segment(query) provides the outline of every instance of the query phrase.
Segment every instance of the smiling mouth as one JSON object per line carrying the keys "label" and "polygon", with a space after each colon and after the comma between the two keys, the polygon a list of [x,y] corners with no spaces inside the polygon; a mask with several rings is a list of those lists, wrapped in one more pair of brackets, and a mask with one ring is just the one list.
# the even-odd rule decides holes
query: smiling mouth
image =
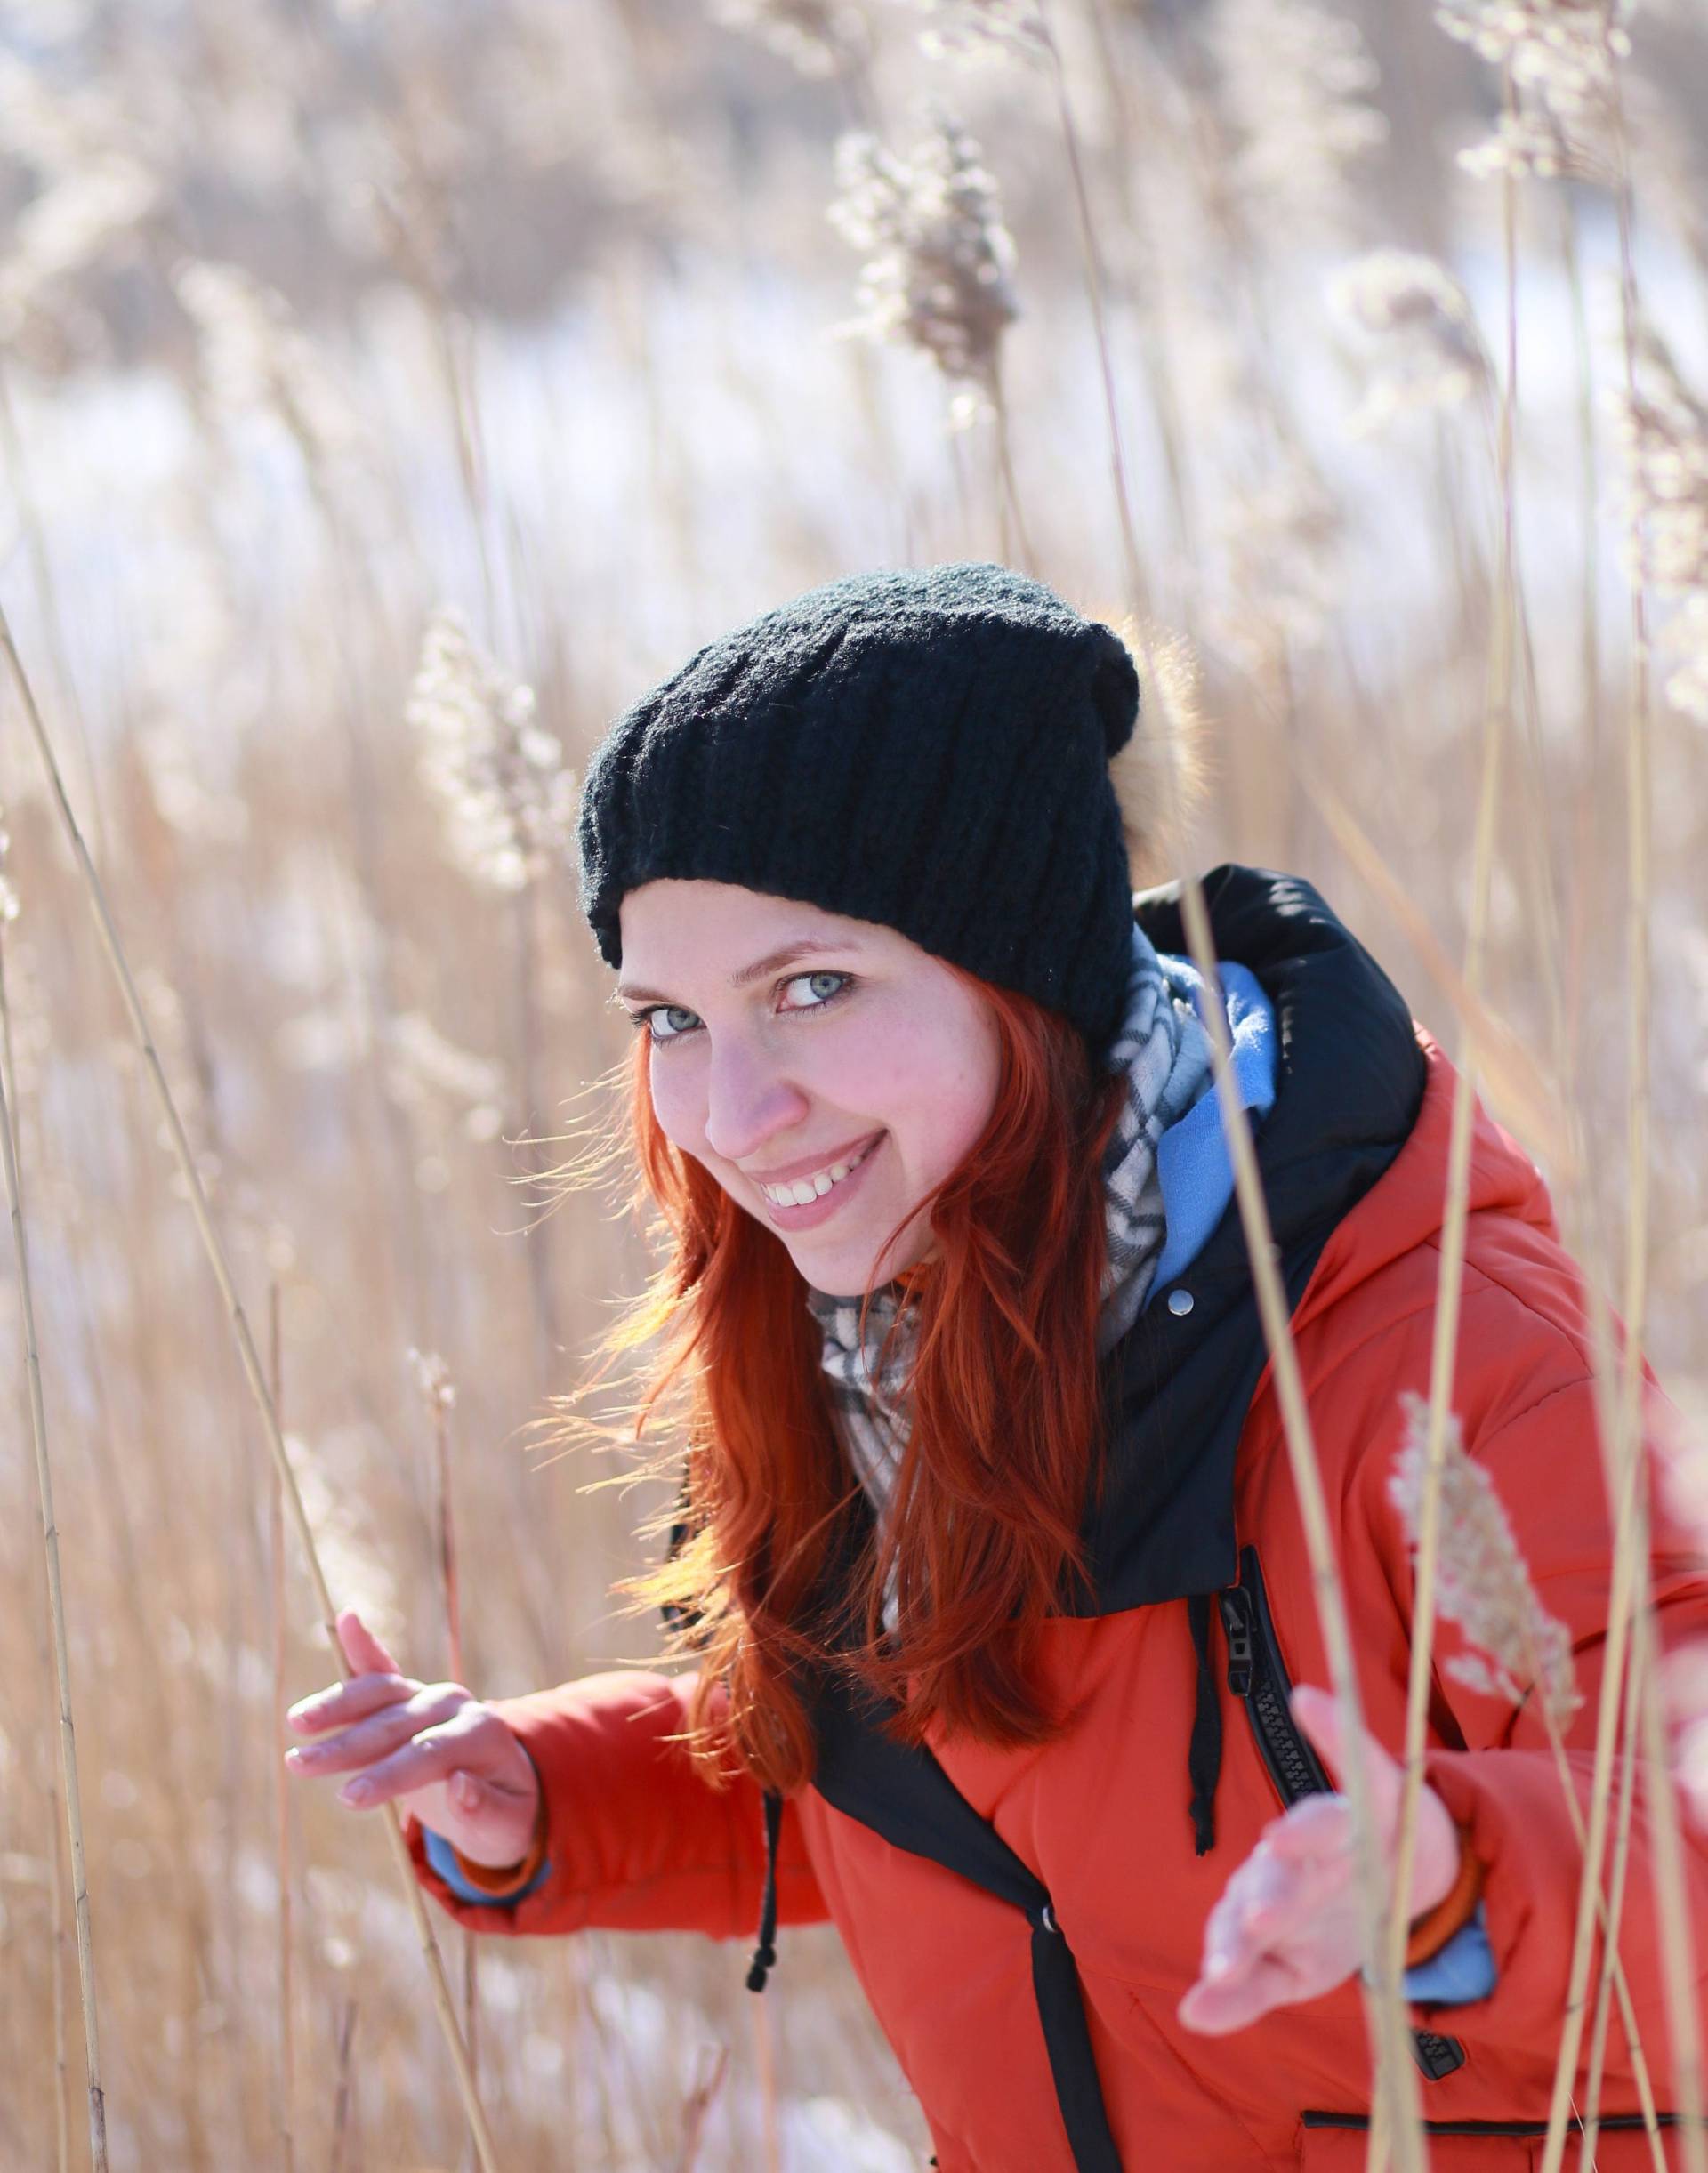
{"label": "smiling mouth", "polygon": [[762,1195],[773,1207],[786,1208],[808,1205],[826,1195],[859,1167],[880,1143],[884,1134],[879,1133],[848,1159],[834,1162],[810,1176],[778,1185],[758,1185]]}

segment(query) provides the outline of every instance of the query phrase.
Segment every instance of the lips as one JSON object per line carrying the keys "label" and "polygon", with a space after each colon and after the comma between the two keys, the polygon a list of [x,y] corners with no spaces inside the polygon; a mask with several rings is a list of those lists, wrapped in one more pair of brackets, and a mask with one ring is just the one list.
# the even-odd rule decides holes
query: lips
{"label": "lips", "polygon": [[786,1232],[800,1232],[813,1228],[842,1208],[851,1194],[864,1184],[868,1165],[877,1157],[888,1135],[881,1131],[865,1147],[857,1150],[844,1177],[829,1184],[824,1193],[816,1192],[804,1203],[780,1203],[761,1192],[769,1217],[777,1227]]}
{"label": "lips", "polygon": [[866,1151],[882,1135],[881,1131],[876,1131],[827,1151],[822,1151],[814,1158],[803,1159],[761,1171],[745,1171],[753,1181],[762,1188],[767,1185],[780,1186],[810,1178],[840,1163],[851,1163]]}

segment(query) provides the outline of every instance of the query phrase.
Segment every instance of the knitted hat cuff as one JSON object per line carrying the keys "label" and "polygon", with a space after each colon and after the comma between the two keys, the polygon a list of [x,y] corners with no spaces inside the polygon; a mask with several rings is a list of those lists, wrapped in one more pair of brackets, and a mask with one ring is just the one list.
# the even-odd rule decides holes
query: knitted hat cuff
{"label": "knitted hat cuff", "polygon": [[1130,655],[1108,628],[1080,617],[1044,586],[998,566],[944,567],[858,576],[811,592],[711,644],[616,722],[587,767],[580,824],[583,905],[607,962],[621,964],[619,907],[628,891],[664,876],[729,882],[896,929],[925,949],[1069,1017],[1100,1051],[1119,1026],[1132,937],[1132,881],[1108,759],[1132,732],[1139,689]]}

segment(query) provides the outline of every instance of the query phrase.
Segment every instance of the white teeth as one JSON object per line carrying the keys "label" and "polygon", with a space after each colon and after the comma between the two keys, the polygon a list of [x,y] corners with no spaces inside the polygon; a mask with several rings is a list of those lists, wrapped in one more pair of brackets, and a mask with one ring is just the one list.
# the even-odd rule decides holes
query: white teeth
{"label": "white teeth", "polygon": [[871,1150],[869,1147],[850,1160],[837,1163],[807,1179],[782,1185],[760,1187],[767,1198],[777,1205],[805,1205],[822,1196],[861,1163]]}

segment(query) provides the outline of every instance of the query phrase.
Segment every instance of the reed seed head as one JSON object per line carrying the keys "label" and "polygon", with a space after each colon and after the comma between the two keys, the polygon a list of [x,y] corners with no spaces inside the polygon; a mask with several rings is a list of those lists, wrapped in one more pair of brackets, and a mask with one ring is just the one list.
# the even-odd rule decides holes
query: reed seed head
{"label": "reed seed head", "polygon": [[947,114],[932,116],[932,133],[906,160],[894,156],[868,133],[843,136],[836,149],[839,195],[828,209],[831,221],[850,245],[867,254],[856,292],[863,314],[845,329],[914,346],[931,356],[947,380],[995,392],[1002,334],[1019,313],[1010,278],[1014,258],[1012,241],[1003,223],[996,187],[971,136]]}
{"label": "reed seed head", "polygon": [[1270,222],[1339,235],[1352,219],[1347,172],[1355,161],[1387,141],[1388,121],[1371,101],[1381,77],[1357,25],[1345,16],[1302,0],[1223,0],[1213,14],[1212,36],[1225,109],[1240,141],[1234,175],[1246,205]]}
{"label": "reed seed head", "polygon": [[538,727],[532,689],[512,679],[478,647],[459,611],[446,605],[431,620],[404,712],[419,738],[419,775],[441,808],[451,857],[470,878],[501,891],[518,892],[568,854],[573,841],[574,781],[557,737]]}
{"label": "reed seed head", "polygon": [[447,1363],[441,1355],[410,1346],[407,1354],[418,1387],[430,1411],[435,1413],[446,1412],[455,1406],[455,1389]]}
{"label": "reed seed head", "polygon": [[1367,341],[1372,364],[1364,399],[1348,423],[1358,433],[1379,427],[1406,409],[1456,404],[1489,388],[1493,374],[1468,295],[1456,278],[1434,259],[1416,253],[1384,248],[1367,254],[1344,267],[1330,282],[1327,297],[1332,313]]}
{"label": "reed seed head", "polygon": [[1051,48],[1050,34],[1036,0],[913,0],[915,6],[930,20],[919,36],[921,48],[930,58],[970,64],[990,59],[1011,56],[1036,60],[1046,57]]}
{"label": "reed seed head", "polygon": [[1635,563],[1630,576],[1674,605],[1660,639],[1675,664],[1664,680],[1666,696],[1681,712],[1708,725],[1708,406],[1687,385],[1662,334],[1641,320],[1635,329],[1635,395],[1620,392],[1615,400],[1616,425],[1632,512]]}
{"label": "reed seed head", "polygon": [[1461,155],[1460,164],[1475,174],[1561,175],[1607,182],[1618,169],[1616,68],[1631,51],[1623,20],[1630,8],[1621,0],[1440,0],[1435,19],[1450,37],[1469,44],[1491,65],[1511,72],[1518,112],[1503,116],[1491,138]]}
{"label": "reed seed head", "polygon": [[841,0],[712,0],[711,18],[729,28],[750,35],[810,79],[833,77],[865,57],[868,42],[865,19],[858,9]]}
{"label": "reed seed head", "polygon": [[[1562,1729],[1583,1701],[1576,1689],[1569,1636],[1564,1625],[1542,1607],[1494,1482],[1465,1452],[1460,1420],[1447,1414],[1440,1482],[1436,1603],[1441,1618],[1456,1623],[1470,1650],[1446,1659],[1444,1670],[1477,1691],[1522,1706],[1537,1688],[1551,1723]],[[1429,1404],[1408,1391],[1400,1397],[1406,1419],[1405,1436],[1390,1478],[1389,1493],[1414,1546],[1417,1543],[1428,1466]]]}
{"label": "reed seed head", "polygon": [[4,826],[4,807],[0,803],[0,927],[18,919],[20,909],[18,897],[6,871],[11,842],[10,835]]}

